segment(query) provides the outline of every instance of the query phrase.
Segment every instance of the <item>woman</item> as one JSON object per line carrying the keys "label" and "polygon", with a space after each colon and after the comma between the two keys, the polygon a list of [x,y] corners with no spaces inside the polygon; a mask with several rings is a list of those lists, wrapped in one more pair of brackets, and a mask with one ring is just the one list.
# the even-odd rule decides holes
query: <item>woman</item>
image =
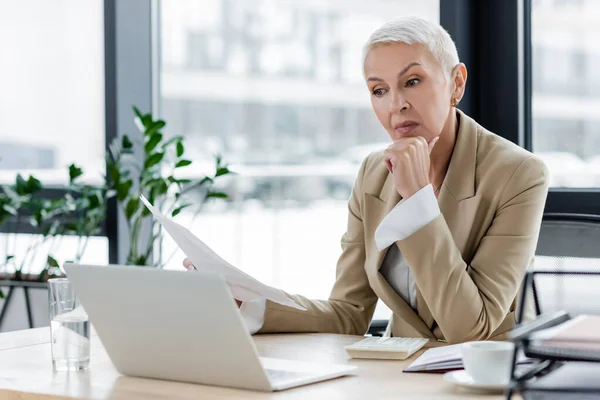
{"label": "woman", "polygon": [[392,336],[424,337],[456,343],[473,340],[502,339],[514,325],[517,293],[526,269],[533,259],[548,186],[548,173],[543,163],[529,152],[486,130],[456,108],[465,92],[467,69],[459,60],[455,45],[446,31],[438,25],[415,16],[387,23],[373,33],[365,47],[364,73],[374,111],[393,142],[385,151],[369,155],[361,166],[349,203],[348,228],[342,239],[342,254],[337,265],[337,278],[328,301],[313,301],[297,295],[290,297],[307,309],[300,311],[265,300],[242,304],[241,310],[252,332],[330,332],[363,335],[367,330],[379,297],[394,312],[387,330]]}

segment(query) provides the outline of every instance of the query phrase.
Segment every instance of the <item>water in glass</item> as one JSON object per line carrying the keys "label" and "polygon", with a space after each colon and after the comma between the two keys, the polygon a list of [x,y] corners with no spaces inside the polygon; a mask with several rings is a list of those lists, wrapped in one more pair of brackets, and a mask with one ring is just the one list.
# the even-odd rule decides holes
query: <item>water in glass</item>
{"label": "water in glass", "polygon": [[70,283],[67,279],[49,279],[51,344],[52,350],[52,363],[54,371],[71,371],[84,370],[89,367],[90,353],[90,323],[87,315],[76,299]]}

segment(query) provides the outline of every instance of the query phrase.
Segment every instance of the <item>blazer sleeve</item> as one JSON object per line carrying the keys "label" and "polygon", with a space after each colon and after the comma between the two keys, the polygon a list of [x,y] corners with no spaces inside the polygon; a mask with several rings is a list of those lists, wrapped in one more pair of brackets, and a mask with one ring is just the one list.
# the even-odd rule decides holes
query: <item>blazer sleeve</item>
{"label": "blazer sleeve", "polygon": [[336,271],[336,280],[328,300],[310,300],[303,296],[297,295],[287,295],[307,310],[303,311],[295,309],[272,302],[267,300],[264,322],[258,333],[281,332],[310,332],[351,334],[362,335],[367,331],[376,306],[377,296],[370,287],[365,270],[365,242],[362,215],[362,184],[368,158],[362,164],[348,204],[348,218],[347,229],[341,240],[342,253],[338,261]]}
{"label": "blazer sleeve", "polygon": [[465,264],[442,214],[417,232],[397,243],[410,266],[422,295],[434,318],[449,343],[488,339],[505,318],[517,293],[526,269],[534,257],[548,186],[548,173],[544,163],[531,155],[516,169],[506,185],[491,225],[482,239],[469,265]]}

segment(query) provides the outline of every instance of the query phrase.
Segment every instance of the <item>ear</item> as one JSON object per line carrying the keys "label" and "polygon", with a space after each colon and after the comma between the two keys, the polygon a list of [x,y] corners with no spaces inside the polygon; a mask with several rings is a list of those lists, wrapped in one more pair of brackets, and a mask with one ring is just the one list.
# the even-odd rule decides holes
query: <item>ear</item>
{"label": "ear", "polygon": [[452,72],[452,79],[454,83],[454,89],[452,93],[452,97],[459,101],[461,100],[464,94],[466,85],[467,77],[468,73],[466,67],[464,63],[458,63],[454,68]]}

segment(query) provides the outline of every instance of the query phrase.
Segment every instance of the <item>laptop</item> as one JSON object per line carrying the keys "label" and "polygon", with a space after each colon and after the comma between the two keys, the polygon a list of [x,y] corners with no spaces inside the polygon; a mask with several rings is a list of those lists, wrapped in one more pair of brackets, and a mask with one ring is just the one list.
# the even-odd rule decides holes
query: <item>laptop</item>
{"label": "laptop", "polygon": [[315,363],[260,357],[227,284],[220,275],[202,271],[173,271],[144,267],[122,266],[101,266],[66,264],[65,270],[79,299],[117,371],[124,375],[265,391],[276,391],[335,378],[355,373],[357,368],[353,366]]}

